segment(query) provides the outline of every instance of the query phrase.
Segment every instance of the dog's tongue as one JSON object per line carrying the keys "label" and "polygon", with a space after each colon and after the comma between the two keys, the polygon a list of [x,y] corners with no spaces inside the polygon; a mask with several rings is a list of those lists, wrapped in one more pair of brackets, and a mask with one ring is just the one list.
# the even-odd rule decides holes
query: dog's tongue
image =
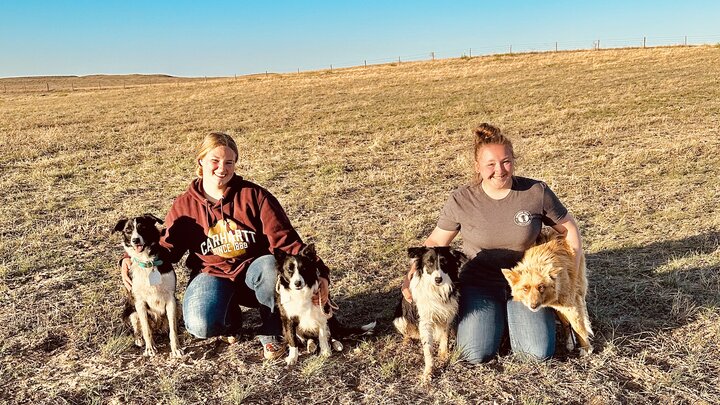
{"label": "dog's tongue", "polygon": [[144,245],[135,245],[135,249],[137,253],[141,253],[143,251],[144,247]]}

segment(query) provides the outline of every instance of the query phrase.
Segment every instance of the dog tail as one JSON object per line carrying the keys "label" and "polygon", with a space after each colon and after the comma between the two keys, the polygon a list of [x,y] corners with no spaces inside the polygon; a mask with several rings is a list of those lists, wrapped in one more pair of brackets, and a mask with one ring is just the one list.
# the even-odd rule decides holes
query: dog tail
{"label": "dog tail", "polygon": [[337,317],[333,317],[328,320],[332,338],[341,338],[353,336],[357,337],[360,336],[364,336],[373,335],[375,328],[377,325],[376,321],[360,326],[346,326],[339,322],[336,318]]}

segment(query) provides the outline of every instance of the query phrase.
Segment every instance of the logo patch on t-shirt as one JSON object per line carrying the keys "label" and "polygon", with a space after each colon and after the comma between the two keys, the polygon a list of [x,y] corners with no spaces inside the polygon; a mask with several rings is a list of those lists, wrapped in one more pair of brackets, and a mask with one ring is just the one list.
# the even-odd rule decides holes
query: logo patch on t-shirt
{"label": "logo patch on t-shirt", "polygon": [[516,212],[514,219],[515,224],[519,226],[526,226],[530,225],[532,219],[532,215],[529,211],[523,210]]}

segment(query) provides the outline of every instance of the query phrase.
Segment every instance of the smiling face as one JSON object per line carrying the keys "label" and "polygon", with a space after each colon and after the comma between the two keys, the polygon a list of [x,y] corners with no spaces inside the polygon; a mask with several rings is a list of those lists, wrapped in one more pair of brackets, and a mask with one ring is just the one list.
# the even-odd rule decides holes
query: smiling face
{"label": "smiling face", "polygon": [[478,151],[475,158],[475,170],[481,178],[483,186],[496,191],[510,189],[512,185],[512,176],[514,172],[514,160],[511,149],[506,146],[501,144],[488,144],[483,146]]}
{"label": "smiling face", "polygon": [[237,156],[233,150],[227,146],[218,146],[208,152],[205,156],[200,159],[200,163],[202,170],[203,185],[206,189],[211,188],[224,189],[234,174]]}

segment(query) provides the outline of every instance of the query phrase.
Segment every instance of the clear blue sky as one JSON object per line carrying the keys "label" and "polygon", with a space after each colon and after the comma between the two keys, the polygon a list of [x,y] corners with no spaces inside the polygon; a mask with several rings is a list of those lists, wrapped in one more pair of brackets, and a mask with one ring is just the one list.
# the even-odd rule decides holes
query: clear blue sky
{"label": "clear blue sky", "polygon": [[641,45],[643,35],[648,37],[648,45],[680,42],[687,34],[689,42],[720,43],[720,2],[714,1],[479,1],[271,1],[147,1],[133,0],[61,1],[1,0],[0,5],[0,77],[14,76],[161,73],[179,76],[228,76],[268,71],[281,72],[356,65],[402,58],[406,60],[428,58],[432,50],[439,57],[457,57],[472,50],[473,55],[507,51],[512,44],[513,51],[549,49],[557,40],[560,48],[590,48],[595,39],[603,45]]}

